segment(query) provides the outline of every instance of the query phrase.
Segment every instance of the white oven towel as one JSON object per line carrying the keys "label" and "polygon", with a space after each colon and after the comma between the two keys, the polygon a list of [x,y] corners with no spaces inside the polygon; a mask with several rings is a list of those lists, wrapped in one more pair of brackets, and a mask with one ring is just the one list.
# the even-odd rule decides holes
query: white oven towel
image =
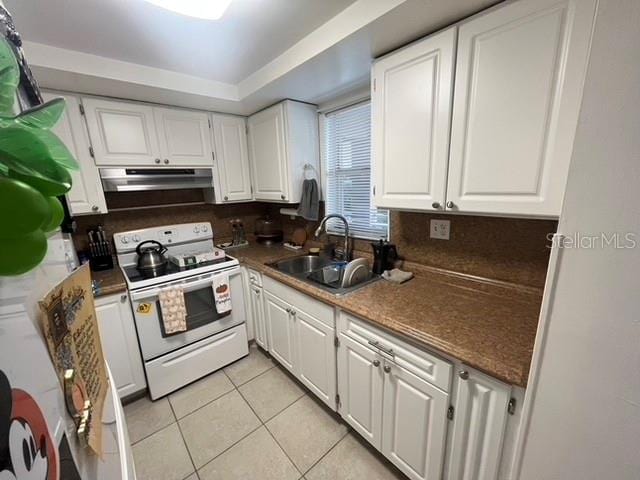
{"label": "white oven towel", "polygon": [[232,310],[231,294],[229,282],[229,277],[226,275],[221,275],[214,278],[213,286],[216,308],[218,314],[224,314]]}
{"label": "white oven towel", "polygon": [[187,315],[183,289],[180,287],[172,287],[160,291],[159,298],[165,333],[167,335],[180,332],[187,331],[186,313]]}

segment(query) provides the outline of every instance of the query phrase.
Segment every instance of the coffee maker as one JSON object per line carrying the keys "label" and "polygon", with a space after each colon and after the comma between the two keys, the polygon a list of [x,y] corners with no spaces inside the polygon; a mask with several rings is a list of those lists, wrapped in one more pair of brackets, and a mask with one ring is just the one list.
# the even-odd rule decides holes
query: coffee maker
{"label": "coffee maker", "polygon": [[372,271],[376,274],[382,274],[384,271],[393,269],[398,258],[397,250],[395,245],[381,239],[379,241],[371,244],[373,249],[374,257]]}

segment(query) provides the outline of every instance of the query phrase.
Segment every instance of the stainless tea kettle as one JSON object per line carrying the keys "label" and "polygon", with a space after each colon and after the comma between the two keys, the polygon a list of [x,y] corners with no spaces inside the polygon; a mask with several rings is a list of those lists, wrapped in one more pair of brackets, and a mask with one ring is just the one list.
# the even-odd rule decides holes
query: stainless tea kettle
{"label": "stainless tea kettle", "polygon": [[[145,241],[137,245],[136,252],[138,256],[137,267],[138,271],[146,278],[153,278],[164,274],[166,270],[168,261],[164,254],[168,250],[160,242],[153,240]],[[147,245],[154,245],[152,246],[145,246]]]}

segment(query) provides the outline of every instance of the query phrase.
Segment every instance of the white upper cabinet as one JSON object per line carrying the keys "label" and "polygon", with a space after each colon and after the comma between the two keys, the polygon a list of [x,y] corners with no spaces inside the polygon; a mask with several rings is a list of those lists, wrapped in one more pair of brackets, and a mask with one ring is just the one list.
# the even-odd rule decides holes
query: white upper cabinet
{"label": "white upper cabinet", "polygon": [[99,166],[114,166],[209,167],[213,167],[213,152],[209,127],[209,117],[208,113],[178,109],[154,107],[138,103],[90,98],[82,98],[87,124],[95,155],[95,163]]}
{"label": "white upper cabinet", "polygon": [[88,128],[95,155],[95,163],[100,166],[130,165],[139,166],[161,164],[161,153],[156,132],[153,108],[147,105],[117,101],[105,100],[94,98],[83,98],[82,102],[84,106]]}
{"label": "white upper cabinet", "polygon": [[498,480],[508,413],[511,387],[472,369],[465,368],[458,376],[454,405],[455,413],[453,428],[449,447],[447,480]]}
{"label": "white upper cabinet", "polygon": [[157,108],[153,108],[162,158],[162,164],[170,166],[212,166],[213,162],[209,128],[209,118],[207,113],[168,108]]}
{"label": "white upper cabinet", "polygon": [[249,135],[249,147],[255,200],[299,203],[304,177],[305,165],[310,165],[315,172],[319,172],[319,153],[318,122],[316,106],[287,100],[251,116],[248,121]]}
{"label": "white upper cabinet", "polygon": [[80,170],[71,172],[72,186],[66,197],[71,215],[96,214],[102,214],[107,213],[107,209],[104,194],[100,180],[98,170],[90,153],[90,146],[85,126],[81,116],[79,97],[51,92],[43,92],[43,100],[49,101],[55,98],[64,98],[66,105],[65,111],[59,122],[52,130],[67,147],[79,164]]}
{"label": "white upper cabinet", "polygon": [[494,214],[546,216],[556,216],[560,214],[582,94],[596,0],[523,0],[498,8],[461,25],[459,31],[447,196],[453,210]]}
{"label": "white upper cabinet", "polygon": [[288,197],[287,158],[285,131],[284,104],[279,104],[249,117],[249,141],[254,183],[254,193],[256,200],[286,201]]}
{"label": "white upper cabinet", "polygon": [[375,204],[379,207],[427,210],[444,210],[450,127],[456,28],[454,27],[423,40],[377,61],[373,66],[372,99],[373,110],[372,121],[372,151],[375,174]]}
{"label": "white upper cabinet", "polygon": [[216,195],[218,202],[230,202],[247,201],[252,199],[251,182],[246,130],[246,119],[242,117],[215,114],[211,116],[213,132],[215,159],[217,163],[217,169],[220,186],[219,191]]}

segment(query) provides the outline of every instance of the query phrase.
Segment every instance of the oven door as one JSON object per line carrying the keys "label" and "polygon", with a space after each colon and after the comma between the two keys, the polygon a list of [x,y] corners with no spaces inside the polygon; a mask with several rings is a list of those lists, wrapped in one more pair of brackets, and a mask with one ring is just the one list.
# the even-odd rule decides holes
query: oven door
{"label": "oven door", "polygon": [[[131,292],[132,306],[141,349],[144,361],[148,361],[207,337],[245,322],[246,317],[244,303],[243,284],[239,266],[219,271],[211,272],[168,283]],[[164,289],[178,286],[183,289],[187,314],[187,331],[169,335],[164,334],[164,323],[157,295]],[[213,286],[214,279],[221,275],[228,275],[231,292],[232,308],[231,312],[223,315],[218,314],[215,305]]]}

